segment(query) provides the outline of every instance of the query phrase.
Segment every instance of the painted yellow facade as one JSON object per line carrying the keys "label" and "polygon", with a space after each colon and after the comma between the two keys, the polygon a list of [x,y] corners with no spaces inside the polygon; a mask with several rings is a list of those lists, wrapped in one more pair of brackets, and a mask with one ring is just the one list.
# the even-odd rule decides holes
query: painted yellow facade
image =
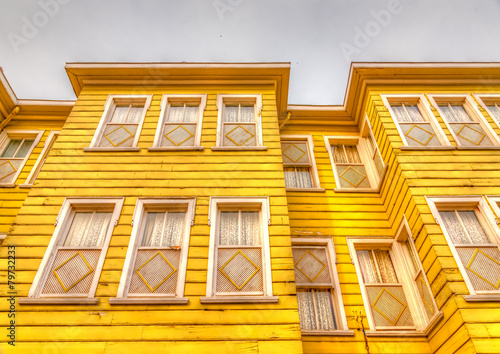
{"label": "painted yellow facade", "polygon": [[[44,131],[13,186],[0,187],[0,234],[6,235],[0,250],[1,282],[0,323],[4,331],[0,345],[1,353],[73,352],[78,353],[144,353],[148,352],[227,353],[500,353],[500,290],[472,294],[445,234],[445,225],[433,212],[427,198],[471,197],[488,203],[482,226],[487,225],[493,250],[500,233],[494,219],[499,220],[500,174],[500,147],[496,143],[500,130],[493,115],[479,101],[482,95],[500,94],[500,66],[496,64],[352,64],[344,105],[338,106],[304,106],[287,104],[290,64],[284,63],[235,64],[93,64],[72,63],[65,66],[77,97],[76,102],[18,100],[3,76],[0,87],[0,111],[5,131]],[[134,227],[137,201],[147,199],[195,198],[194,220],[191,224],[183,295],[188,303],[113,302],[119,292]],[[353,239],[392,243],[405,219],[437,307],[426,331],[413,328],[374,329],[366,311],[375,311],[365,299],[363,281],[355,265]],[[46,271],[42,268],[63,220],[60,213],[67,198],[97,200],[104,198],[123,198],[123,205],[111,234],[98,281],[93,302],[50,301],[58,296],[36,296],[36,284]],[[269,219],[261,208],[261,227],[268,233],[271,283],[272,292],[266,301],[243,294],[228,302],[207,300],[207,283],[211,281],[212,234],[216,234],[212,200],[223,197],[268,199]],[[417,95],[427,102],[437,94],[468,95],[490,131],[491,147],[460,148],[435,103],[428,106],[450,144],[444,147],[404,147],[397,120],[384,98],[398,93],[404,99]],[[335,310],[338,331],[301,331],[296,284],[297,261],[292,252],[292,244],[313,240],[333,240],[330,269],[338,276],[339,290],[334,285],[332,301],[341,293],[342,307]],[[206,95],[199,149],[153,149],[164,95]],[[152,97],[138,136],[137,149],[90,148],[110,95]],[[375,176],[367,190],[342,189],[335,176],[330,144],[352,145],[353,139],[366,137],[368,120],[385,167],[378,189]],[[221,104],[253,105],[253,97],[263,100],[255,133],[262,130],[262,143],[247,147],[216,148],[218,136],[224,136],[219,125]],[[310,136],[309,156],[315,163],[319,184],[308,188],[286,188],[281,141],[300,141]],[[45,140],[53,130],[61,131],[32,187],[21,188],[42,151]],[[500,278],[500,258],[494,254],[476,270],[493,283]],[[220,95],[238,95],[235,101],[221,101]],[[465,210],[476,201],[460,202],[459,210]],[[449,208],[445,202],[437,202],[438,213]],[[412,318],[424,317],[412,304]],[[11,320],[15,319],[14,337],[9,339]],[[246,208],[243,202],[231,204],[231,208]],[[8,300],[12,295],[17,299],[13,308]],[[414,303],[420,301],[416,287]],[[9,262],[15,254],[15,269]]]}

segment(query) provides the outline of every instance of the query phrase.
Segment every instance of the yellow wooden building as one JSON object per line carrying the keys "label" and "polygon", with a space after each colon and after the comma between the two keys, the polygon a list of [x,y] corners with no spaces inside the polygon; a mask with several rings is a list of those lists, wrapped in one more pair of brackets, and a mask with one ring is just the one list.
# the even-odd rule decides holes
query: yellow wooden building
{"label": "yellow wooden building", "polygon": [[288,105],[290,63],[69,63],[65,67],[78,100],[72,101],[19,100],[0,72],[0,188],[1,286],[0,319],[4,331],[0,344],[2,353],[500,353],[500,64],[444,63],[354,63],[351,67],[343,106]]}

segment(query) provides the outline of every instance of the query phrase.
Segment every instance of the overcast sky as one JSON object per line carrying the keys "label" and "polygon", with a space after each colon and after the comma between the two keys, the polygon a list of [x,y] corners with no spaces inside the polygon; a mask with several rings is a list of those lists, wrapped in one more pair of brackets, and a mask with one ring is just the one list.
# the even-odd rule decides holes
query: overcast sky
{"label": "overcast sky", "polygon": [[351,61],[500,61],[500,0],[351,0],[347,1],[293,0],[68,0],[0,0],[0,65],[14,90],[19,98],[46,99],[75,99],[74,95],[64,68],[66,62],[269,62],[292,62],[289,104],[342,104]]}

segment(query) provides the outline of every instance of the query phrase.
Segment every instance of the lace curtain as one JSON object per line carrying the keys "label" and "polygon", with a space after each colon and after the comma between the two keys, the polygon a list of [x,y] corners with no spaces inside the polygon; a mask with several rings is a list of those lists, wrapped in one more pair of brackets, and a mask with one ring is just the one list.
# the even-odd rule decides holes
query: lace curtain
{"label": "lace curtain", "polygon": [[485,244],[490,243],[490,241],[473,210],[462,210],[458,211],[455,210],[451,211],[440,211],[440,214],[443,220],[444,225],[454,244]]}
{"label": "lace curtain", "polygon": [[285,177],[285,183],[286,187],[291,188],[312,188],[312,180],[310,170],[309,168],[302,168],[288,167],[284,169]]}
{"label": "lace curtain", "polygon": [[317,289],[297,289],[297,297],[301,329],[320,330],[332,330],[336,329],[335,318],[333,307],[332,297],[329,290]]}
{"label": "lace curtain", "polygon": [[357,163],[362,164],[356,145],[350,145],[338,144],[336,145],[332,145],[334,160],[335,163],[353,163],[351,164]]}
{"label": "lace curtain", "polygon": [[186,212],[173,212],[151,213],[147,212],[144,234],[141,246],[152,247],[177,247],[181,246],[181,242],[184,231]]}
{"label": "lace curtain", "polygon": [[125,106],[116,106],[113,115],[109,123],[139,123],[140,119],[141,119],[142,113],[144,107],[132,106],[133,107]]}
{"label": "lace curtain", "polygon": [[30,139],[11,139],[6,147],[0,156],[0,157],[13,158],[23,158],[25,157],[34,141]]}
{"label": "lace curtain", "polygon": [[185,105],[187,106],[181,105],[183,106],[172,106],[169,108],[169,112],[167,120],[168,123],[192,123],[196,122],[197,118],[198,110],[198,106],[191,106]]}
{"label": "lace curtain", "polygon": [[[224,109],[224,122],[232,122],[251,123],[255,122],[254,111],[254,106],[246,106],[230,105],[226,105]],[[241,114],[239,118],[238,115],[241,107]]]}
{"label": "lace curtain", "polygon": [[403,123],[414,123],[425,122],[425,120],[421,114],[417,106],[413,105],[405,105],[404,108],[402,104],[398,106],[391,106],[396,115],[397,121]]}
{"label": "lace curtain", "polygon": [[440,106],[441,110],[442,110],[446,120],[451,123],[471,122],[472,120],[471,119],[463,107],[464,106],[458,105],[448,105],[444,106]]}
{"label": "lace curtain", "polygon": [[112,213],[104,212],[77,212],[74,216],[70,229],[64,243],[64,246],[79,247],[100,247],[103,245],[106,233],[111,219]]}
{"label": "lace curtain", "polygon": [[259,211],[222,211],[220,214],[220,222],[219,245],[232,245],[236,246],[241,245],[252,246],[256,246],[260,245],[260,232]]}
{"label": "lace curtain", "polygon": [[388,250],[358,250],[356,252],[363,277],[365,283],[399,283],[390,255]]}

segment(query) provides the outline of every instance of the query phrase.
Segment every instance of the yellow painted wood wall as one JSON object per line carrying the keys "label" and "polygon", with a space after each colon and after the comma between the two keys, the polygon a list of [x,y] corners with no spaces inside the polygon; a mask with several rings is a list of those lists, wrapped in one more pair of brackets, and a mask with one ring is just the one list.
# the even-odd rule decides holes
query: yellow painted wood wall
{"label": "yellow painted wood wall", "polygon": [[[211,85],[196,87],[147,87],[138,92],[126,87],[84,87],[38,179],[39,183],[30,193],[16,220],[9,243],[17,245],[19,296],[26,296],[54,230],[54,222],[65,197],[100,196],[126,197],[118,224],[114,229],[96,294],[100,301],[96,306],[54,305],[17,305],[18,317],[16,349],[26,353],[45,350],[59,352],[70,348],[72,353],[176,352],[219,353],[302,353],[291,250],[288,211],[284,183],[274,86],[226,86]],[[197,196],[195,221],[191,231],[185,290],[185,296],[189,297],[189,305],[110,305],[107,298],[116,296],[132,228],[131,223],[137,197],[162,197]],[[279,298],[279,304],[200,304],[199,297],[205,296],[209,245],[208,205],[210,196],[270,196],[271,214],[270,238],[273,291]],[[204,113],[201,143],[205,151],[174,152],[148,152],[146,148],[152,145],[160,113],[160,100],[163,93],[208,93],[207,107]],[[153,94],[153,100],[145,119],[139,142],[140,152],[84,152],[83,148],[89,145],[101,117],[108,94],[135,94]],[[216,101],[217,93],[263,94],[263,139],[268,151],[212,151],[216,138],[217,116]],[[1,311],[7,310],[7,301],[0,301]],[[12,349],[2,344],[1,349],[9,353]],[[1,316],[1,326],[5,325],[6,316]]]}

